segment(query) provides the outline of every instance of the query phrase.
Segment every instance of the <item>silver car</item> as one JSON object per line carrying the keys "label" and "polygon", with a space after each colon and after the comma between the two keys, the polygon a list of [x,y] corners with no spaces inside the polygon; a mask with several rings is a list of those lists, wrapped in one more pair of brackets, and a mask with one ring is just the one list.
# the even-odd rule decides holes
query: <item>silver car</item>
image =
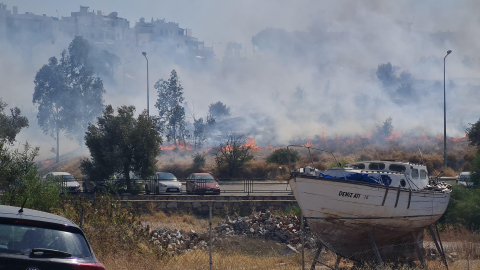
{"label": "silver car", "polygon": [[62,192],[66,191],[70,193],[75,193],[80,192],[80,184],[76,180],[70,173],[64,172],[50,172],[44,177],[45,181],[50,179],[55,181],[62,185]]}
{"label": "silver car", "polygon": [[155,194],[170,193],[182,193],[182,183],[178,181],[176,177],[172,174],[167,172],[157,172],[152,179],[146,180],[145,186],[145,190],[146,194],[155,193]]}

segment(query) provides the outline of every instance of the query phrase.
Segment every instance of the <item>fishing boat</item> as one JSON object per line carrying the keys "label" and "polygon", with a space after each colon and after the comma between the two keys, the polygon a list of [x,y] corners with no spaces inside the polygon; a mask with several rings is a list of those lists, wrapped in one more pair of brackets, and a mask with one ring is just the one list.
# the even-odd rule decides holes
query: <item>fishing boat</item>
{"label": "fishing boat", "polygon": [[[367,251],[375,251],[372,259],[377,259],[381,261],[380,250],[385,247],[384,251],[404,243],[417,243],[421,246],[423,242],[423,232],[426,227],[436,222],[442,215],[446,209],[450,198],[451,186],[429,178],[426,165],[407,162],[399,162],[391,160],[375,160],[350,163],[343,167],[333,168],[321,171],[312,167],[301,168],[292,172],[289,184],[311,231],[318,237],[322,244],[342,257],[355,259]],[[421,259],[418,245],[416,252],[407,249],[398,251],[396,255],[400,255],[408,259]]]}

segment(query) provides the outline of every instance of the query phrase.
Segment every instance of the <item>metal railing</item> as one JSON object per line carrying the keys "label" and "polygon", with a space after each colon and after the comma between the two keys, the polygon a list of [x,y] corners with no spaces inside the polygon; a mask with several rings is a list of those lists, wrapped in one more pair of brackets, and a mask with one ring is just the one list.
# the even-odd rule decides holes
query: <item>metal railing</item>
{"label": "metal railing", "polygon": [[[227,179],[216,179],[220,189],[219,194],[247,194],[245,195],[255,194],[281,194],[290,195],[291,191],[289,186],[287,180],[250,178],[251,179],[237,178],[229,178]],[[82,192],[103,192],[107,191],[113,193],[119,193],[126,192],[127,188],[127,179],[110,179],[98,181],[90,181],[86,179],[76,179],[80,184]],[[213,188],[211,184],[211,180],[198,179],[194,181],[189,179],[176,179],[182,183],[181,192],[173,191],[164,193],[188,194],[203,194],[218,194],[217,192],[212,192]],[[138,194],[158,194],[159,187],[161,181],[165,181],[170,179],[130,179],[131,189]],[[195,185],[195,191],[191,188]]]}

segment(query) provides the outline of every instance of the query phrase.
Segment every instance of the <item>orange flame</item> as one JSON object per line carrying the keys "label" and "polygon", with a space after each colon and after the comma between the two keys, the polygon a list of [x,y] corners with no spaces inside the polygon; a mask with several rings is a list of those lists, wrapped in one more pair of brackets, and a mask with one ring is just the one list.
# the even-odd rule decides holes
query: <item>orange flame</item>
{"label": "orange flame", "polygon": [[250,147],[250,149],[253,149],[256,150],[260,148],[256,145],[255,144],[255,139],[253,138],[247,138],[246,141],[247,141],[246,144],[245,144],[240,147]]}
{"label": "orange flame", "polygon": [[177,148],[180,149],[191,150],[191,146],[190,143],[185,144],[182,140],[181,142],[178,143],[178,145],[162,146],[161,145],[160,150],[173,150]]}
{"label": "orange flame", "polygon": [[453,138],[452,141],[454,142],[458,142],[467,137],[466,136],[465,134],[464,136],[463,136],[459,138]]}
{"label": "orange flame", "polygon": [[397,139],[403,136],[403,133],[399,131],[392,131],[390,136],[386,139],[390,140]]}
{"label": "orange flame", "polygon": [[43,161],[40,163],[44,165],[47,164],[51,163],[54,161],[52,160],[45,160],[47,161]]}
{"label": "orange flame", "polygon": [[312,144],[310,138],[306,143],[301,146],[310,147],[312,146]]}

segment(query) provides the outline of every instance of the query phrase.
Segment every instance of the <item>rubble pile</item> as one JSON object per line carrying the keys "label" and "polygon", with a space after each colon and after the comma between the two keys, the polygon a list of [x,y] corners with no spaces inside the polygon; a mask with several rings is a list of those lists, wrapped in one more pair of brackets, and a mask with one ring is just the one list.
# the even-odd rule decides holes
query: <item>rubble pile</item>
{"label": "rubble pile", "polygon": [[[264,213],[253,214],[247,217],[234,217],[226,216],[225,222],[219,222],[212,232],[213,239],[213,243],[235,235],[243,235],[250,237],[276,241],[285,244],[291,250],[296,252],[302,248],[300,236],[301,236],[300,227],[300,218],[294,215],[282,216],[276,216],[268,211]],[[151,240],[155,246],[158,246],[160,250],[173,254],[180,254],[198,249],[205,249],[208,247],[209,237],[208,231],[204,233],[197,233],[193,230],[186,232],[182,230],[164,228],[150,231]],[[316,247],[316,243],[313,235],[307,227],[305,230],[305,249],[312,249]]]}
{"label": "rubble pile", "polygon": [[154,230],[150,232],[151,240],[154,245],[159,247],[160,251],[165,251],[171,254],[173,253],[180,254],[189,251],[199,249],[204,249],[208,247],[209,235],[208,233],[197,233],[192,230],[188,232],[185,232],[182,230],[163,228]]}
{"label": "rubble pile", "polygon": [[[301,245],[300,218],[292,215],[284,216],[276,216],[268,211],[268,212],[251,215],[248,217],[231,217],[227,216],[225,222],[219,222],[218,225],[215,229],[219,236],[240,235],[245,235],[256,238],[261,238],[275,241],[289,245],[289,248],[301,249]],[[305,248],[316,248],[316,243],[313,235],[308,228],[305,228]]]}

